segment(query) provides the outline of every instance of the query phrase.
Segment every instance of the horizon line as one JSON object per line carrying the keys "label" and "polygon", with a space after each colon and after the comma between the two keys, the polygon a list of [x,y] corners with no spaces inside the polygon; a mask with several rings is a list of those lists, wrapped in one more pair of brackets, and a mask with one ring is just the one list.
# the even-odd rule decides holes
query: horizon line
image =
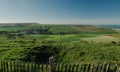
{"label": "horizon line", "polygon": [[44,23],[32,22],[0,22],[0,24],[15,24],[19,23],[23,24],[24,23],[29,24],[33,23],[31,24],[39,24],[52,25],[120,25],[118,24],[72,24],[68,23],[70,24],[60,23],[62,24],[58,23]]}

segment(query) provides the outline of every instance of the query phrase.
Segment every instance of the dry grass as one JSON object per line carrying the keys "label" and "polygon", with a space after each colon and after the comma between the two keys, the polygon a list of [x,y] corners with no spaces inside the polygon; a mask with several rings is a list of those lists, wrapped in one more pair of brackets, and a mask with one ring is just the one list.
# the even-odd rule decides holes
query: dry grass
{"label": "dry grass", "polygon": [[116,42],[120,41],[120,38],[116,38],[112,36],[97,36],[99,37],[94,37],[86,38],[82,38],[82,40],[90,42],[92,41],[95,42],[107,42],[116,41]]}

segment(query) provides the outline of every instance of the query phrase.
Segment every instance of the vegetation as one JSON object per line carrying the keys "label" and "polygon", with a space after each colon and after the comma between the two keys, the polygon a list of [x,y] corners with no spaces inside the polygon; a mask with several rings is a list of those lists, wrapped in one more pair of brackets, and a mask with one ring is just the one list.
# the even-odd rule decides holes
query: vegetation
{"label": "vegetation", "polygon": [[51,56],[54,56],[56,60],[56,62],[65,63],[78,63],[82,62],[96,63],[106,62],[115,63],[120,63],[119,58],[120,60],[120,51],[119,46],[120,48],[120,41],[119,37],[115,37],[118,35],[118,32],[110,28],[104,28],[98,27],[91,25],[48,25],[44,25],[33,23],[27,24],[23,23],[21,24],[1,24],[0,27],[0,60],[8,60],[23,61],[28,62],[26,61],[33,62],[44,63],[48,62],[48,58]]}
{"label": "vegetation", "polygon": [[35,23],[16,23],[18,24],[12,23],[14,24],[0,24],[0,32],[4,32],[2,31],[9,33],[7,32],[11,33],[15,33],[28,34],[47,34],[51,35],[56,34],[60,35],[69,34],[86,34],[84,33],[91,34],[108,34],[117,33],[116,31],[111,29],[112,28],[104,28],[98,27],[91,25],[46,25],[48,24],[44,25]]}

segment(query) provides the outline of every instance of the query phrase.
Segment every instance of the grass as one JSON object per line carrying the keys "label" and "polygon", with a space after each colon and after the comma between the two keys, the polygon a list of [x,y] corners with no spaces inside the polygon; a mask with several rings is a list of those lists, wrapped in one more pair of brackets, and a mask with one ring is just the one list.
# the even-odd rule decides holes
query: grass
{"label": "grass", "polygon": [[118,63],[119,61],[119,50],[120,52],[119,47],[119,45],[114,45],[106,43],[108,44],[103,43],[105,44],[93,43],[94,44],[90,43],[87,44],[83,43],[79,43],[77,44],[73,44],[73,46],[70,45],[69,48],[63,48],[63,50],[61,54],[60,52],[60,57],[63,57],[59,60],[62,62],[67,63],[76,63],[83,62],[87,63],[85,62],[92,63],[100,63],[105,62],[116,63],[114,62]]}
{"label": "grass", "polygon": [[15,31],[24,30],[27,28],[23,27],[14,27],[8,28],[0,27],[0,31],[6,31],[11,32]]}
{"label": "grass", "polygon": [[120,34],[113,34],[110,36],[112,36],[116,38],[120,38]]}
{"label": "grass", "polygon": [[[89,37],[90,38],[95,38],[96,41],[97,39],[97,38],[90,35],[91,34],[84,36],[86,35],[79,35],[74,34],[72,35],[49,35],[51,36],[46,35],[31,35],[30,37],[26,36],[22,38],[18,37],[14,38],[8,38],[8,37],[4,35],[2,36],[1,34],[0,39],[2,42],[0,44],[0,59],[3,60],[14,60],[25,61],[44,62],[48,61],[48,57],[50,56],[54,56],[57,60],[58,62],[63,63],[81,63],[79,62],[86,63],[98,63],[105,62],[116,63],[120,63],[119,61],[120,57],[119,43],[115,44],[113,44],[109,42],[90,42],[87,40],[89,42],[85,42],[80,39],[80,36],[82,37],[81,38]],[[105,38],[104,40],[109,40]],[[36,38],[35,40],[34,37]],[[34,36],[38,36],[36,37]],[[76,37],[76,41],[75,39]],[[3,40],[1,39],[5,39]],[[99,37],[98,38],[99,40]],[[44,40],[45,39],[47,40]],[[79,39],[81,40],[78,40]]]}
{"label": "grass", "polygon": [[[119,41],[120,39],[120,34],[117,34],[117,32],[111,29],[107,28],[98,28],[93,26],[75,25],[68,25],[70,26],[64,25],[37,25],[39,24],[24,25],[15,24],[13,27],[6,26],[4,25],[0,25],[0,31],[8,31],[15,32],[13,31],[23,30],[28,28],[30,29],[39,26],[46,27],[50,28],[50,32],[54,32],[59,34],[53,35],[35,34],[26,34],[22,36],[17,35],[1,34],[0,35],[0,60],[14,60],[34,62],[38,62],[42,63],[44,62],[48,62],[48,58],[51,56],[53,56],[55,57],[57,62],[64,63],[82,63],[80,62],[86,63],[84,62],[95,63],[107,62],[114,63],[120,63],[120,48],[119,50],[120,43],[118,42],[114,44],[110,42],[113,41]],[[66,32],[69,34],[60,35],[59,33],[61,32]],[[75,34],[70,34],[69,32],[73,32]],[[92,41],[94,42],[91,42]]]}
{"label": "grass", "polygon": [[109,42],[116,41],[116,42],[120,41],[120,39],[118,38],[117,38],[110,36],[100,36],[98,37],[85,38],[82,38],[82,40],[90,42],[92,41],[95,42]]}
{"label": "grass", "polygon": [[43,35],[37,34],[35,35],[27,35],[28,37],[40,40],[47,40],[51,41],[49,40],[60,41],[80,41],[82,37],[83,38],[90,37],[94,37],[98,35],[90,34],[75,34],[61,35]]}
{"label": "grass", "polygon": [[44,28],[42,29],[47,28],[48,28],[50,32],[58,34],[62,32],[62,33],[66,33],[71,34],[69,33],[76,34],[81,34],[81,33],[85,34],[83,33],[87,34],[85,33],[92,34],[110,34],[117,33],[116,30],[114,30],[110,28],[104,28],[98,27],[91,25],[45,25],[34,23],[17,23],[15,24],[0,24],[0,31],[17,32],[15,31],[18,31],[29,30],[33,28]]}
{"label": "grass", "polygon": [[35,34],[31,35],[27,35],[27,37],[34,38],[34,39],[43,40],[41,41],[45,40],[49,40],[50,42],[50,40],[59,41],[64,41],[62,42],[66,41],[70,42],[77,41],[82,41],[93,42],[91,41],[96,42],[106,42],[111,43],[109,42],[116,41],[116,42],[120,41],[120,38],[117,37],[119,36],[115,37],[115,34],[111,35],[112,34],[75,34],[61,35],[42,35],[38,34],[34,35]]}

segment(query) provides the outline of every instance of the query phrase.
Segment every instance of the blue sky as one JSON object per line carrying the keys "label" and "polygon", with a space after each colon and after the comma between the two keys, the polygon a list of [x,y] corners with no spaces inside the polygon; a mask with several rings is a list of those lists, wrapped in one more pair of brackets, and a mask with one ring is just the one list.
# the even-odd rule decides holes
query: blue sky
{"label": "blue sky", "polygon": [[35,22],[45,24],[120,24],[120,0],[0,0],[0,22]]}

